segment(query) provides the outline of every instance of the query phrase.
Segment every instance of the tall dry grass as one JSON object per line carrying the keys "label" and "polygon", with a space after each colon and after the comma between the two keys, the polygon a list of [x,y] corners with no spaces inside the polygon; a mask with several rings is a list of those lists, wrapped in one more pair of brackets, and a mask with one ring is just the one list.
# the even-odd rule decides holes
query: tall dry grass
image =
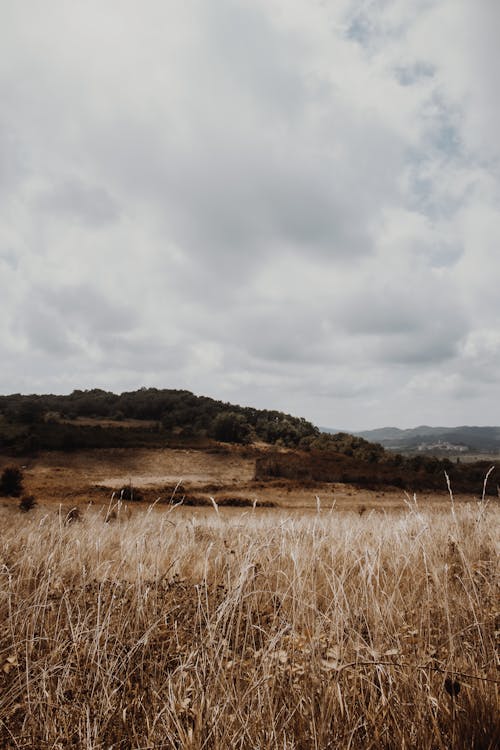
{"label": "tall dry grass", "polygon": [[0,575],[0,747],[5,748],[84,748],[88,750],[138,748],[187,748],[308,750],[312,748],[482,749],[498,747],[498,679],[494,641],[498,635],[497,582],[498,506],[481,503],[453,508],[453,512],[421,512],[414,502],[403,515],[327,513],[304,517],[276,512],[212,512],[196,517],[181,508],[126,515],[121,507],[110,524],[103,513],[89,507],[78,522],[68,523],[65,514],[39,509],[23,515],[14,507],[1,510]]}

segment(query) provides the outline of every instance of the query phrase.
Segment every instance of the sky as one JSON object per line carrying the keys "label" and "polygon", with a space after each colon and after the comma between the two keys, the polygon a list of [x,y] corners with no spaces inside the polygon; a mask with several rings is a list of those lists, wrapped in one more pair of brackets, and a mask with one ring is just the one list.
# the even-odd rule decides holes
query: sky
{"label": "sky", "polygon": [[97,387],[118,392],[144,387],[181,388],[229,402],[282,410],[327,427],[356,430],[385,426],[499,424],[497,390],[500,376],[500,98],[498,90],[500,6],[498,0],[89,0],[0,0],[0,393],[63,393]]}

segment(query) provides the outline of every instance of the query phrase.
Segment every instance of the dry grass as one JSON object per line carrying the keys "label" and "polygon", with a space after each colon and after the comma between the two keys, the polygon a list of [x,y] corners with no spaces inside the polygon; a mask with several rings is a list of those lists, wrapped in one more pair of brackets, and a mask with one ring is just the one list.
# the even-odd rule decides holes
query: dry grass
{"label": "dry grass", "polygon": [[195,517],[186,509],[126,513],[123,507],[107,513],[89,508],[76,523],[66,523],[66,514],[40,508],[23,515],[15,506],[1,510],[0,573],[0,747],[5,748],[78,748],[106,750],[150,748],[309,750],[313,748],[482,749],[498,747],[498,679],[494,641],[498,631],[496,551],[499,507],[477,503],[454,507],[454,512],[424,511],[410,503],[405,514],[392,515],[328,512],[305,516],[278,511],[216,512]]}

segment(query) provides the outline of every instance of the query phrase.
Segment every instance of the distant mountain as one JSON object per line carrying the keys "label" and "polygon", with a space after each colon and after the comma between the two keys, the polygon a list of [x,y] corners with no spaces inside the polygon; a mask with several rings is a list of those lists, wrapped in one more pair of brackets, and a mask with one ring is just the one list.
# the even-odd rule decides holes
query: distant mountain
{"label": "distant mountain", "polygon": [[414,428],[404,429],[387,427],[351,433],[370,441],[379,443],[388,449],[396,451],[442,452],[495,452],[500,451],[500,426],[486,426],[432,427],[425,424]]}

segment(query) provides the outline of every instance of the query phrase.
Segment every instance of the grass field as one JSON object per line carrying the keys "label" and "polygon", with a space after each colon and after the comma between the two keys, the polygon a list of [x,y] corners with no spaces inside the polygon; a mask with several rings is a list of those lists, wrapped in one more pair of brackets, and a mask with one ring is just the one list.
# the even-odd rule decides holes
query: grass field
{"label": "grass field", "polygon": [[[270,478],[255,481],[256,459],[265,454],[266,446],[218,446],[211,449],[107,449],[80,451],[69,453],[54,451],[39,452],[35,457],[17,460],[17,464],[22,467],[25,491],[34,495],[40,504],[70,507],[76,505],[84,507],[90,502],[100,505],[107,505],[111,494],[130,484],[141,492],[146,502],[169,501],[176,486],[180,482],[174,498],[176,502],[184,496],[203,496],[207,502],[212,495],[217,501],[226,496],[240,497],[263,504],[273,503],[281,507],[303,510],[316,508],[316,496],[319,496],[323,507],[328,508],[334,504],[340,510],[364,510],[376,509],[382,512],[395,509],[406,510],[406,496],[404,490],[388,487],[372,490],[339,483]],[[449,508],[449,497],[443,475],[444,492],[423,491],[418,494],[420,507]],[[14,461],[10,456],[0,456],[0,472]],[[459,502],[473,500],[472,494],[466,495],[462,493],[456,497]],[[477,483],[476,497],[481,497],[484,476]]]}
{"label": "grass field", "polygon": [[213,510],[196,515],[184,508],[162,509],[88,508],[73,522],[51,505],[22,515],[14,504],[1,508],[0,577],[0,747],[5,748],[84,748],[88,750],[156,748],[218,748],[306,750],[310,748],[496,749],[500,740],[496,641],[498,637],[498,504],[496,500],[425,511],[409,501],[404,513],[319,511],[315,514],[280,510],[251,512]]}

